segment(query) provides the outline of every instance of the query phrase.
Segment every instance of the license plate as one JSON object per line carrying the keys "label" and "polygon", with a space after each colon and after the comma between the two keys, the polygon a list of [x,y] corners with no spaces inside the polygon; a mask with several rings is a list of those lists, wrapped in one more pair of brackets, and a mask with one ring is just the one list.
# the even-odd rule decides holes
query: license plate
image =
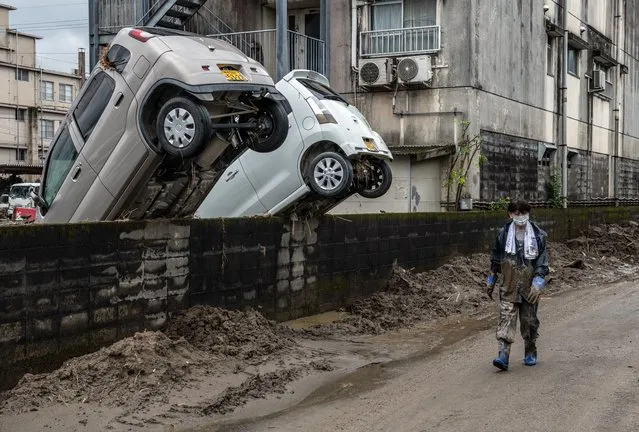
{"label": "license plate", "polygon": [[226,77],[227,80],[232,81],[247,81],[247,79],[241,72],[233,70],[222,70],[222,72]]}
{"label": "license plate", "polygon": [[364,139],[364,143],[366,147],[369,151],[378,151],[378,149],[376,145],[372,139]]}

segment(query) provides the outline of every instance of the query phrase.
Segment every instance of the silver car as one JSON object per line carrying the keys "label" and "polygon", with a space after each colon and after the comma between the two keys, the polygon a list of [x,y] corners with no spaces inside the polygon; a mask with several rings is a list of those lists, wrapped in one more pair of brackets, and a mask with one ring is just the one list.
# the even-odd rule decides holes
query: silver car
{"label": "silver car", "polygon": [[52,142],[43,171],[41,193],[33,196],[39,208],[38,220],[45,223],[191,216],[230,163],[248,148],[261,155],[280,148],[288,133],[290,105],[276,89],[273,81],[262,65],[226,42],[189,33],[156,28],[125,28],[118,33],[82,88]]}
{"label": "silver car", "polygon": [[392,185],[392,173],[388,162],[394,158],[381,136],[373,130],[361,112],[331,88],[328,79],[321,74],[308,70],[293,70],[275,85],[277,90],[286,97],[293,109],[289,115],[290,131],[283,145],[267,159],[263,158],[256,152],[249,150],[231,164],[195,213],[195,217],[206,218],[251,216],[255,215],[320,214],[329,210],[349,196],[357,193],[366,198],[374,199],[384,195]]}

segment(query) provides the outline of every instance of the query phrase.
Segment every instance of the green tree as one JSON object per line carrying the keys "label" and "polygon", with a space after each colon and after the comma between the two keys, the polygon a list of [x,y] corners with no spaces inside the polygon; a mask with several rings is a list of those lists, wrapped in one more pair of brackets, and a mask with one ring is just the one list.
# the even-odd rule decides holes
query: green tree
{"label": "green tree", "polygon": [[486,157],[481,151],[481,145],[483,140],[480,134],[470,137],[469,130],[471,123],[465,120],[460,122],[462,130],[462,137],[457,146],[455,154],[450,157],[449,164],[448,176],[446,180],[447,194],[447,203],[451,203],[451,194],[454,193],[455,209],[459,210],[459,204],[462,194],[468,183],[468,173],[476,156],[479,152],[478,167],[487,161]]}

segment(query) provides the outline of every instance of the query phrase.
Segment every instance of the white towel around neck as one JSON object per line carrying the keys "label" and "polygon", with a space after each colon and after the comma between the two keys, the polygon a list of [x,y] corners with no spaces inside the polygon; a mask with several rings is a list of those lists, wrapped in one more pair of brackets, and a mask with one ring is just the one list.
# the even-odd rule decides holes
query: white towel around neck
{"label": "white towel around neck", "polygon": [[[538,252],[536,237],[534,231],[530,222],[526,222],[524,242],[524,253],[525,259],[531,260],[537,258]],[[506,242],[505,253],[516,255],[515,230],[515,224],[514,222],[510,224],[507,236]]]}

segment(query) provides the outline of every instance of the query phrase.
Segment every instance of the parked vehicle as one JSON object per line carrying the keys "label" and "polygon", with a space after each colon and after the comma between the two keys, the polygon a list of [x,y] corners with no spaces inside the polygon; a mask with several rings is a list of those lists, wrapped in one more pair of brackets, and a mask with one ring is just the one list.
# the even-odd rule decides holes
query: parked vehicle
{"label": "parked vehicle", "polygon": [[78,221],[191,216],[231,161],[249,148],[257,154],[269,153],[280,147],[287,136],[289,104],[276,89],[273,81],[261,64],[247,57],[232,45],[224,41],[186,32],[144,27],[122,29],[114,38],[105,55],[91,73],[52,141],[42,176],[42,194],[35,196],[39,209],[38,220],[44,222],[74,222]]}
{"label": "parked vehicle", "polygon": [[326,77],[310,70],[293,70],[275,85],[277,90],[287,98],[293,109],[289,115],[290,131],[283,145],[266,160],[253,151],[247,151],[227,168],[220,181],[213,188],[194,215],[202,218],[281,214],[294,211],[303,205],[320,209],[318,202],[323,202],[322,212],[328,211],[342,200],[355,193],[371,199],[384,195],[392,184],[392,173],[388,163],[393,157],[381,136],[373,130],[360,111],[332,89]]}
{"label": "parked vehicle", "polygon": [[10,186],[7,214],[10,219],[13,219],[13,215],[15,207],[34,207],[34,202],[31,196],[31,192],[39,193],[40,183],[17,183]]}

